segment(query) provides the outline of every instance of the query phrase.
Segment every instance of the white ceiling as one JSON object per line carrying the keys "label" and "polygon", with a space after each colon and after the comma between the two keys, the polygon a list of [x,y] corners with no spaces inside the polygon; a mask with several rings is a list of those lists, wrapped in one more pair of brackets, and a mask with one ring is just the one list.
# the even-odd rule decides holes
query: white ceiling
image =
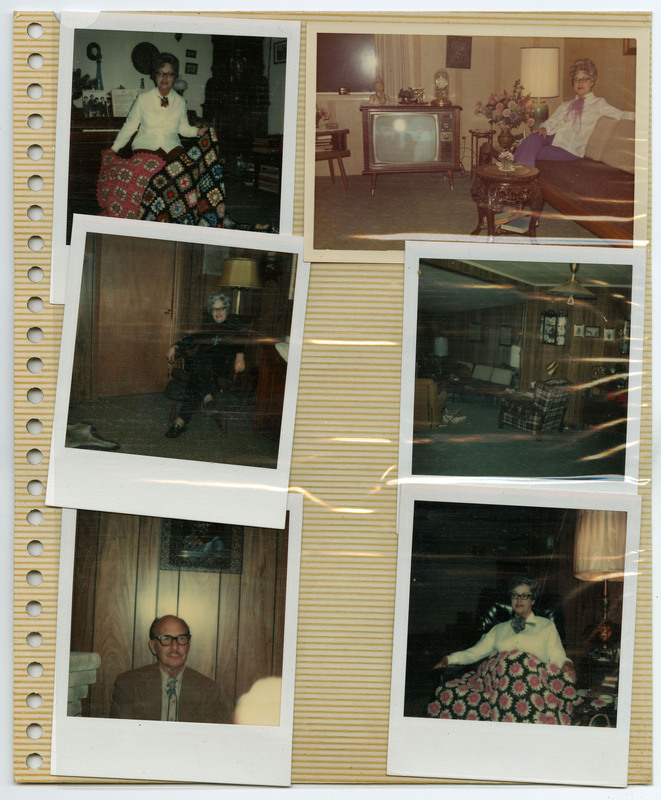
{"label": "white ceiling", "polygon": [[[523,303],[527,293],[520,290],[519,285],[524,284],[533,287],[551,287],[564,282],[570,277],[570,264],[539,262],[467,261],[463,263],[479,267],[502,276],[502,281],[492,283],[464,276],[459,273],[445,269],[443,261],[421,260],[418,303],[419,310],[449,313]],[[602,287],[623,288],[631,286],[632,269],[630,265],[608,264],[580,264],[577,276],[579,281],[587,287]],[[517,281],[515,287],[510,281]]]}

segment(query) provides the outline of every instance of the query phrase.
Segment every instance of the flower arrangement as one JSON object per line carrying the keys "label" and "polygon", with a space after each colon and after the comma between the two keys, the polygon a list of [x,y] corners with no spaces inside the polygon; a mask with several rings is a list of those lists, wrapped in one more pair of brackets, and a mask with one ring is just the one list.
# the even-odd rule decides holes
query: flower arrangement
{"label": "flower arrangement", "polygon": [[525,95],[521,82],[517,79],[511,92],[492,93],[486,103],[478,101],[475,108],[475,114],[483,114],[490,123],[494,124],[502,131],[508,131],[524,124],[528,127],[532,127],[534,123],[532,116],[532,104],[530,95]]}
{"label": "flower arrangement", "polygon": [[501,162],[505,165],[513,163],[514,159],[514,154],[509,150],[502,150],[498,157]]}
{"label": "flower arrangement", "polygon": [[321,121],[326,121],[330,119],[330,113],[327,109],[316,106],[316,125],[318,128]]}

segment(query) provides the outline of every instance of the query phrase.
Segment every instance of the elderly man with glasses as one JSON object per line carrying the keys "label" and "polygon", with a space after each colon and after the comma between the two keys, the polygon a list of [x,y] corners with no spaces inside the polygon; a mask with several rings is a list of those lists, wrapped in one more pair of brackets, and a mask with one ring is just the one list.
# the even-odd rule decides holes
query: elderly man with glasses
{"label": "elderly man with glasses", "polygon": [[167,615],[154,620],[149,631],[149,647],[157,663],[123,673],[115,681],[110,717],[129,719],[195,722],[202,723],[225,723],[230,721],[230,710],[222,700],[218,686],[210,679],[186,665],[190,647],[191,635],[189,627],[184,620],[172,615]]}

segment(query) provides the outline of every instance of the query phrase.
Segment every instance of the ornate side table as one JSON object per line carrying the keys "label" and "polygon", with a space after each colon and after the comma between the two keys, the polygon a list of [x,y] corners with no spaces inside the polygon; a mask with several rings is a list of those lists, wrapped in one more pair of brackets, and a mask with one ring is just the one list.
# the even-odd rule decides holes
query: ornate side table
{"label": "ornate side table", "polygon": [[538,219],[544,204],[544,197],[538,180],[539,172],[536,168],[516,164],[512,171],[503,171],[496,165],[479,166],[475,167],[475,179],[471,189],[471,196],[476,204],[478,213],[478,224],[471,235],[476,235],[483,229],[485,220],[489,237],[496,235],[496,226],[494,220],[494,214],[506,206],[521,209],[525,206],[529,206],[531,214],[527,235],[531,237],[535,236]]}

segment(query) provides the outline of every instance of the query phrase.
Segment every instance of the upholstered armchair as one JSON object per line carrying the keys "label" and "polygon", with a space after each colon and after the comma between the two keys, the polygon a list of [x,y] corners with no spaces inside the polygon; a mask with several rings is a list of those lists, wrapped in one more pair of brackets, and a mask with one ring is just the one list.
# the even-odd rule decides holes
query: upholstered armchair
{"label": "upholstered armchair", "polygon": [[561,430],[566,409],[569,403],[570,396],[569,389],[571,383],[563,378],[552,378],[545,381],[536,382],[533,398],[523,398],[505,397],[501,402],[499,410],[498,427],[502,428],[507,425],[535,434],[540,441],[543,433]]}

